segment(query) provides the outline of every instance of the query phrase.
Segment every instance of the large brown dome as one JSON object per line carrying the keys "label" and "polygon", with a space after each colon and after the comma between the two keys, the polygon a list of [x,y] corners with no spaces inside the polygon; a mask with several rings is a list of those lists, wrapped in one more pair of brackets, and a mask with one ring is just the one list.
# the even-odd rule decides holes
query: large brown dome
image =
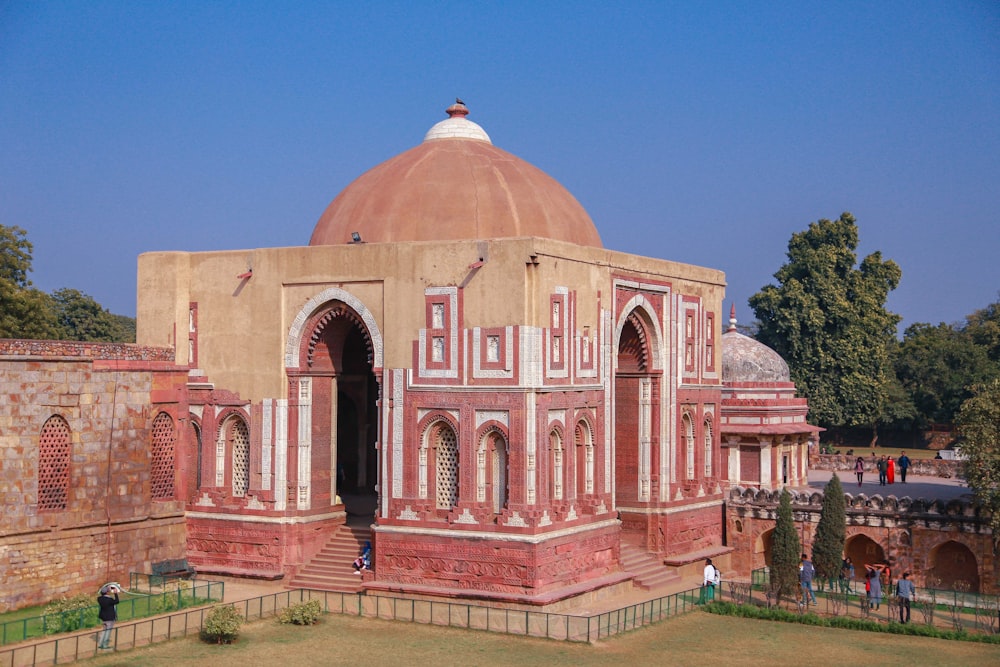
{"label": "large brown dome", "polygon": [[349,244],[355,231],[364,243],[528,237],[548,238],[602,248],[600,237],[590,217],[576,199],[554,179],[532,165],[492,145],[482,128],[464,117],[469,112],[462,103],[448,108],[449,118],[433,126],[421,144],[377,166],[360,176],[337,196],[322,215],[313,232],[309,245]]}

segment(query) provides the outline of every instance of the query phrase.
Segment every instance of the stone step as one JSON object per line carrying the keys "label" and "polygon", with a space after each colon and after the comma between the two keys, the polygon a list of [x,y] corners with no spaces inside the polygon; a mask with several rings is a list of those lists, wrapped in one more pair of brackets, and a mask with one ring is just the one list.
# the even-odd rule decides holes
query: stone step
{"label": "stone step", "polygon": [[342,592],[357,592],[361,590],[361,576],[356,574],[352,564],[356,557],[360,554],[365,542],[370,541],[370,529],[366,527],[341,525],[331,536],[319,552],[292,577],[289,583],[290,587],[301,587]]}

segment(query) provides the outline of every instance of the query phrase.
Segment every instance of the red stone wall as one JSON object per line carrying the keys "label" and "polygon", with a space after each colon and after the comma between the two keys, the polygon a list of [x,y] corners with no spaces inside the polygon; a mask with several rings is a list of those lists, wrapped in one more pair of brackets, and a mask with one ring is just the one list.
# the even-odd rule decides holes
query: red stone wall
{"label": "red stone wall", "polygon": [[413,534],[382,530],[377,532],[375,556],[376,588],[453,596],[490,598],[499,600],[544,603],[545,593],[589,590],[594,582],[608,583],[624,579],[619,562],[620,551],[618,526],[607,526],[558,537],[538,543],[511,540],[496,542],[458,535]]}
{"label": "red stone wall", "polygon": [[[150,562],[184,557],[183,503],[179,500],[151,501],[150,474],[151,423],[161,407],[153,405],[153,394],[161,387],[171,387],[182,381],[186,371],[172,366],[172,351],[135,346],[48,341],[2,340],[0,348],[0,456],[0,495],[5,507],[19,510],[5,513],[0,533],[0,610],[48,601],[54,597],[93,590],[110,578],[125,582],[130,571],[150,571]],[[68,490],[65,509],[39,510],[39,436],[46,421],[57,414],[69,425]],[[177,402],[161,406],[177,424]]]}

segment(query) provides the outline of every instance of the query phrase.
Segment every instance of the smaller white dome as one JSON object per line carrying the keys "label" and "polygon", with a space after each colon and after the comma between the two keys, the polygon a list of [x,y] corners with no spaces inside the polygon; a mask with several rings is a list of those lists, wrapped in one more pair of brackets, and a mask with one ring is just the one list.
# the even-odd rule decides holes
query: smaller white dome
{"label": "smaller white dome", "polygon": [[748,383],[783,383],[790,382],[790,372],[787,364],[777,352],[762,343],[731,329],[722,335],[722,375],[724,383],[741,382]]}
{"label": "smaller white dome", "polygon": [[424,142],[439,139],[470,139],[484,142],[492,145],[492,141],[483,128],[474,122],[468,120],[464,117],[469,113],[467,107],[462,103],[458,101],[446,110],[450,118],[437,123],[429,129],[424,138]]}

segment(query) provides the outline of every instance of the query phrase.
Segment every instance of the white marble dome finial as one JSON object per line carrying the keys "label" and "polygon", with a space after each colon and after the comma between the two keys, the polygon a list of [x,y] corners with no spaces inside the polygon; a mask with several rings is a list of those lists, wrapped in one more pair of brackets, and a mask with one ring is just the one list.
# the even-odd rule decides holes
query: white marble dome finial
{"label": "white marble dome finial", "polygon": [[492,144],[491,139],[482,127],[466,118],[469,110],[461,99],[456,98],[456,102],[445,111],[450,117],[436,124],[425,134],[424,141],[444,139],[469,139]]}

